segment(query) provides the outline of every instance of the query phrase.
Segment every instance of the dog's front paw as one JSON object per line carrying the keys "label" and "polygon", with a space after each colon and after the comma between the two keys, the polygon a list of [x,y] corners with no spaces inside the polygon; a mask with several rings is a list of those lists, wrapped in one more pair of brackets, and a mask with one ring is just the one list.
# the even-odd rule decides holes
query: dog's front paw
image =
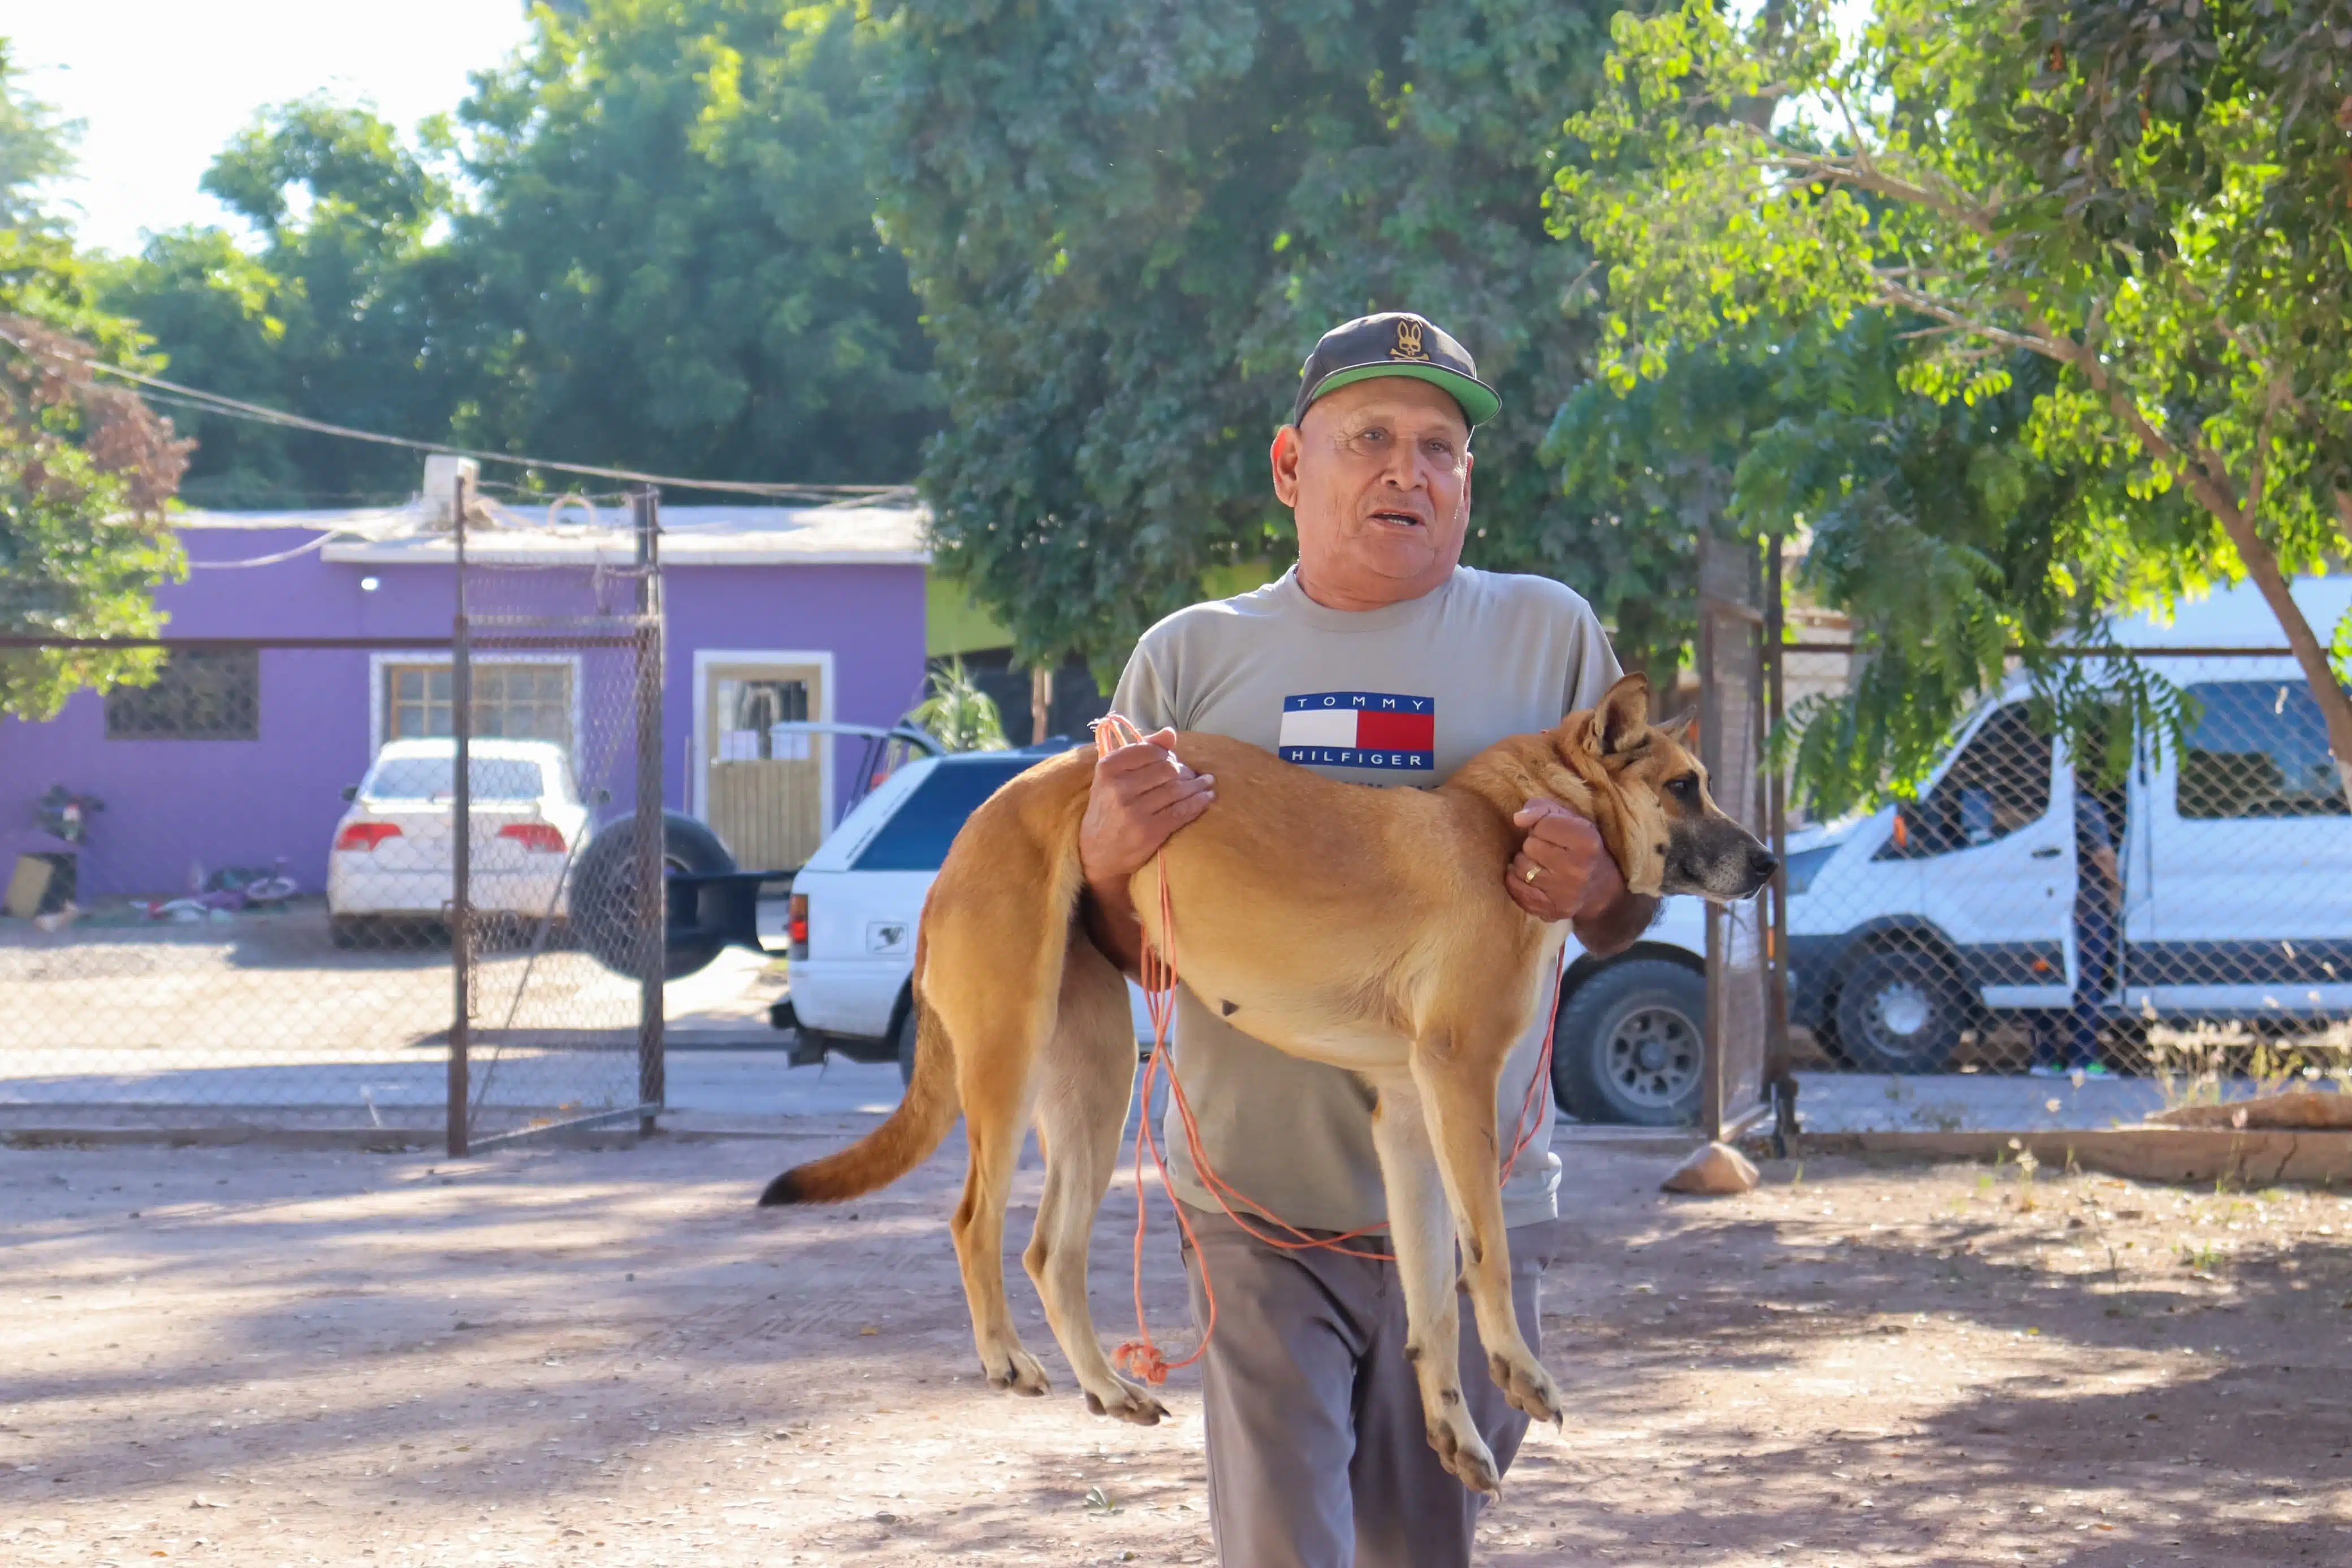
{"label": "dog's front paw", "polygon": [[1108,1401],[1090,1390],[1086,1393],[1087,1406],[1093,1415],[1109,1416],[1141,1426],[1154,1426],[1170,1414],[1162,1404],[1141,1387],[1120,1379],[1118,1383],[1118,1395]]}
{"label": "dog's front paw", "polygon": [[1489,1358],[1490,1375],[1511,1406],[1534,1419],[1549,1422],[1557,1427],[1564,1427],[1564,1407],[1556,1385],[1547,1371],[1532,1356],[1516,1357],[1495,1352]]}
{"label": "dog's front paw", "polygon": [[1443,1468],[1471,1490],[1500,1500],[1502,1490],[1500,1476],[1491,1452],[1467,1420],[1457,1423],[1441,1420],[1430,1423],[1427,1429],[1428,1441],[1436,1453]]}

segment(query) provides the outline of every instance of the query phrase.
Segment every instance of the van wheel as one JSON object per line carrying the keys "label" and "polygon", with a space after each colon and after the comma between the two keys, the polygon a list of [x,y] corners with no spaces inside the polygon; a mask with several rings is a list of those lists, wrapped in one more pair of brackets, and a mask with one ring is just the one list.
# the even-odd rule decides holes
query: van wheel
{"label": "van wheel", "polygon": [[903,1087],[910,1085],[915,1066],[919,1030],[915,1006],[910,1000],[905,1009],[898,1033],[897,1052]]}
{"label": "van wheel", "polygon": [[1967,998],[1939,955],[1894,948],[1867,955],[1849,973],[1841,985],[1836,1011],[1841,1056],[1855,1070],[1891,1073],[1922,1073],[1946,1071],[1960,1042],[1968,1015]]}
{"label": "van wheel", "polygon": [[1614,962],[1589,978],[1561,1005],[1554,1033],[1552,1080],[1560,1104],[1580,1121],[1677,1127],[1694,1122],[1699,1110],[1705,1057],[1706,990],[1703,977],[1676,962],[1646,958]]}

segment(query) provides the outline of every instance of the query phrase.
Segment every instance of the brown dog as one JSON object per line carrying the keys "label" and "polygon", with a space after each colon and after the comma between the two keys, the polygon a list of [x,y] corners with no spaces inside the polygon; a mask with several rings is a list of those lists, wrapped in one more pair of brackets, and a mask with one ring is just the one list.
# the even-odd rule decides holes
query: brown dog
{"label": "brown dog", "polygon": [[[1498,1181],[1497,1092],[1504,1060],[1527,1031],[1562,936],[1516,906],[1501,882],[1522,835],[1511,820],[1531,797],[1552,797],[1594,821],[1632,891],[1737,899],[1755,894],[1774,868],[1761,845],[1713,804],[1701,768],[1670,729],[1648,724],[1645,678],[1620,680],[1596,708],[1486,748],[1433,791],[1336,783],[1231,737],[1183,733],[1174,747],[1182,762],[1218,779],[1219,805],[1178,833],[1130,884],[1149,939],[1164,952],[1158,878],[1166,868],[1183,982],[1254,1037],[1295,1055],[1358,1071],[1377,1090],[1374,1133],[1430,1441],[1449,1470],[1474,1489],[1497,1490],[1494,1460],[1466,1413],[1458,1382],[1455,1239],[1492,1376],[1519,1410],[1559,1422],[1560,1396],[1516,1323]],[[1044,1193],[1024,1262],[1092,1410],[1150,1425],[1165,1413],[1156,1398],[1115,1372],[1096,1337],[1086,1288],[1088,1234],[1118,1156],[1137,1063],[1123,980],[1082,933],[1077,836],[1095,763],[1091,747],[1042,763],[1005,785],[974,812],[947,854],[921,918],[913,981],[919,1035],[913,1078],[900,1107],[858,1145],[777,1176],[761,1205],[845,1200],[891,1182],[937,1149],[961,1107],[969,1126],[970,1170],[952,1228],[980,1355],[992,1385],[1042,1395],[1047,1380],[1011,1325],[1001,1256],[1003,1212],[1020,1150],[1034,1119],[1045,1157]]]}

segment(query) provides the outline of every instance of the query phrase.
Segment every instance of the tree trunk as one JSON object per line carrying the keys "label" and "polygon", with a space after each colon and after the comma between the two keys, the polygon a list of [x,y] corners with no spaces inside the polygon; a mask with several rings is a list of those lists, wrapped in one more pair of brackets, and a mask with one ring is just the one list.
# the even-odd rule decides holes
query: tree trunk
{"label": "tree trunk", "polygon": [[[2352,804],[2352,703],[2335,675],[2327,652],[2296,603],[2274,552],[2260,537],[2256,518],[2241,506],[2233,486],[2225,486],[2226,470],[2206,452],[2189,465],[2191,494],[2220,521],[2283,631],[2325,719],[2331,754],[2347,802]],[[2094,387],[2108,395],[2110,406],[2153,459],[2162,464],[2179,463],[2184,455],[2150,424],[2131,398],[2115,387],[2090,345],[2060,344],[2054,340],[2046,353],[2079,367]],[[2339,522],[2352,543],[2352,497],[2336,497]]]}
{"label": "tree trunk", "polygon": [[2325,717],[2331,753],[2347,802],[2352,802],[2352,702],[2337,680],[2330,662],[2327,646],[2320,641],[2294,600],[2274,553],[2259,536],[2252,518],[2216,491],[2211,480],[2200,478],[2194,487],[2225,528],[2248,570],[2280,624]]}
{"label": "tree trunk", "polygon": [[1041,666],[1032,669],[1031,692],[1032,745],[1044,741],[1050,735],[1051,714],[1054,693],[1054,671],[1049,667]]}

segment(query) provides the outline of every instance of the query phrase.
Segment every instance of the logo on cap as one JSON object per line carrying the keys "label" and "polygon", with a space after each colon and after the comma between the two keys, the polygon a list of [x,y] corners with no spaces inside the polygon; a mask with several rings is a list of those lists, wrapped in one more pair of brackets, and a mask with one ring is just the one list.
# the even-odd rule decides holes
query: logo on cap
{"label": "logo on cap", "polygon": [[1423,327],[1419,321],[1407,319],[1399,320],[1396,325],[1396,344],[1390,356],[1394,361],[1426,361],[1430,356],[1424,351]]}

